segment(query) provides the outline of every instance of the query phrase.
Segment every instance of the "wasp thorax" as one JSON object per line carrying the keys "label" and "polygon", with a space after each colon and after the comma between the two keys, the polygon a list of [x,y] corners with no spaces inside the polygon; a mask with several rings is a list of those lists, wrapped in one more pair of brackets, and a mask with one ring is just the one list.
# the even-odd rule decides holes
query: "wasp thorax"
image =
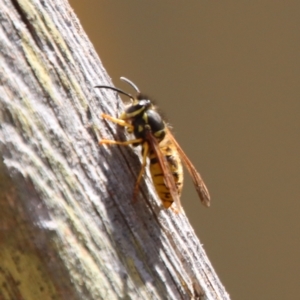
{"label": "wasp thorax", "polygon": [[146,118],[146,122],[149,126],[152,132],[157,138],[162,139],[164,138],[165,134],[165,124],[160,115],[156,111],[151,109],[146,112],[145,113],[143,117]]}
{"label": "wasp thorax", "polygon": [[164,138],[165,134],[165,124],[162,119],[160,115],[154,110],[153,109],[149,109],[144,111],[142,112],[144,113],[136,115],[132,120],[132,124],[134,129],[134,135],[138,138],[146,139],[146,136],[147,132],[150,132],[160,141]]}

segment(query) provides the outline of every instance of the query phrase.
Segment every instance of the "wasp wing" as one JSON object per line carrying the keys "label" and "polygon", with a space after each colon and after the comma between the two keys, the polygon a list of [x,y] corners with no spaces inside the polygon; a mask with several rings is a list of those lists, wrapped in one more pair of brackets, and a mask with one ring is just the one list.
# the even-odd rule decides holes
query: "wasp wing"
{"label": "wasp wing", "polygon": [[166,186],[170,192],[172,198],[176,204],[177,208],[179,212],[182,212],[182,208],[180,203],[180,199],[175,182],[168,163],[166,158],[161,151],[160,147],[159,149],[159,144],[157,140],[150,131],[147,131],[146,136],[146,138],[151,148],[151,149],[155,154],[157,158],[162,171],[162,173],[164,177],[164,181]]}
{"label": "wasp wing", "polygon": [[207,206],[208,208],[210,205],[210,196],[207,188],[202,178],[185,153],[179,145],[171,132],[169,128],[166,128],[170,139],[176,147],[178,152],[188,171],[191,176],[196,190],[198,194],[203,205]]}

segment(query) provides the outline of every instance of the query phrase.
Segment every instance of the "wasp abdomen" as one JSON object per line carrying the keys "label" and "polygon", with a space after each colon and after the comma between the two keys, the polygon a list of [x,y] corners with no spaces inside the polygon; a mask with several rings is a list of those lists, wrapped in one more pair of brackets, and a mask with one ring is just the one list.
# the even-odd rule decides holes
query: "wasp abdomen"
{"label": "wasp abdomen", "polygon": [[[169,208],[175,200],[171,196],[170,192],[167,186],[166,187],[164,176],[160,165],[155,153],[151,151],[149,155],[150,163],[150,171],[152,178],[153,183],[155,187],[157,193],[162,201],[164,207]],[[176,149],[172,147],[171,143],[166,137],[160,144],[160,149],[167,160],[169,167],[174,179],[178,194],[180,196],[182,191],[183,183],[183,170],[180,158],[178,153]]]}

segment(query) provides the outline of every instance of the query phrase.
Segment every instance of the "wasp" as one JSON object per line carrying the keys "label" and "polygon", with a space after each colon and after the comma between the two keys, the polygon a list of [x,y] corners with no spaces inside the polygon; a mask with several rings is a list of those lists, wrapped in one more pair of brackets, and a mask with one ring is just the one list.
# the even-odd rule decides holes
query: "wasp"
{"label": "wasp", "polygon": [[126,146],[130,145],[135,146],[141,145],[142,149],[142,166],[136,181],[134,189],[134,199],[138,191],[140,182],[147,166],[147,157],[149,160],[149,167],[153,183],[164,207],[169,208],[174,201],[176,203],[177,211],[182,212],[182,208],[180,202],[180,197],[183,185],[183,173],[182,160],[192,178],[196,190],[202,203],[209,208],[210,204],[210,196],[207,188],[200,175],[174,137],[169,127],[158,112],[150,99],[145,95],[141,93],[135,84],[125,77],[119,78],[132,86],[136,92],[135,96],[123,91],[118,88],[103,85],[97,86],[94,88],[109,89],[113,90],[130,98],[131,103],[121,115],[118,119],[106,114],[102,114],[103,118],[113,122],[127,129],[128,132],[134,134],[135,138],[127,141],[101,140],[98,144],[113,144]]}

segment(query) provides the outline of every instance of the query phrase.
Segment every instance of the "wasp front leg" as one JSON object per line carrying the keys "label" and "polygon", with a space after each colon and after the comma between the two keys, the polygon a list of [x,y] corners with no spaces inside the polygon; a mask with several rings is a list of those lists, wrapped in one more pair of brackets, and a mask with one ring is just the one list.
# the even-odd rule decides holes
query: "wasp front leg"
{"label": "wasp front leg", "polygon": [[107,120],[109,120],[121,126],[126,127],[131,131],[133,131],[134,128],[133,125],[121,119],[117,118],[111,116],[106,114],[102,114],[101,117]]}
{"label": "wasp front leg", "polygon": [[[126,127],[126,128],[128,132],[132,132],[134,128],[133,125],[121,119],[116,118],[106,114],[101,114],[102,118],[109,120],[121,126]],[[123,145],[125,146],[133,144],[140,144],[142,141],[142,139],[135,139],[127,141],[122,142],[120,141],[108,140],[104,139],[99,142],[99,145],[106,144],[110,144]]]}
{"label": "wasp front leg", "polygon": [[[135,146],[139,144],[142,144],[143,150],[143,158],[142,167],[139,174],[135,185],[133,197],[133,201],[137,200],[136,199],[136,194],[137,194],[140,182],[145,171],[145,168],[147,164],[147,158],[149,151],[149,147],[148,143],[143,140],[142,138],[137,138],[139,139],[134,139],[126,141],[122,141],[108,140],[104,139],[99,142],[99,145],[107,144],[110,145],[117,145],[126,146],[131,145]],[[102,117],[115,123],[121,126],[126,127],[128,132],[132,132],[134,128],[130,123],[128,123],[121,119],[115,118],[109,115],[103,114],[102,113]]]}

